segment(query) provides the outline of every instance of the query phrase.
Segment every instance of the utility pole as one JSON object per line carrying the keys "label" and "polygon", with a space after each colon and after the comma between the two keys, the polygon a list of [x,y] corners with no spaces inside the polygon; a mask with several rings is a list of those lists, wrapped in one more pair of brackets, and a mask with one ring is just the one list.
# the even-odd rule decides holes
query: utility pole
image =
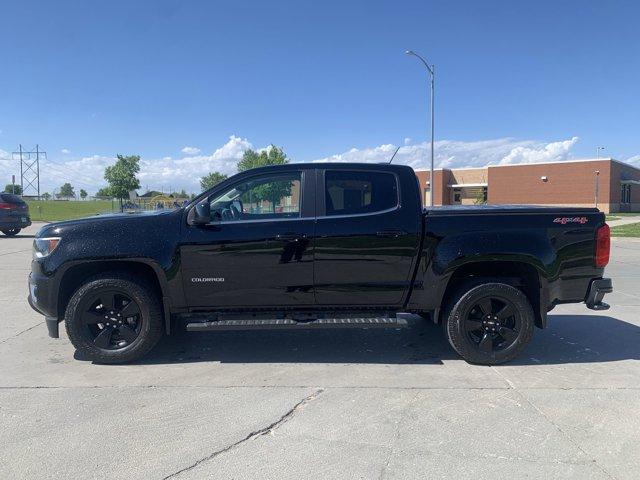
{"label": "utility pole", "polygon": [[40,200],[40,193],[39,166],[39,146],[40,145],[36,144],[36,168],[37,188],[37,192],[38,200]]}
{"label": "utility pole", "polygon": [[431,152],[430,173],[429,182],[430,202],[430,206],[433,206],[434,196],[434,117],[434,100],[435,78],[435,65],[428,63],[423,57],[411,50],[407,50],[404,54],[415,56],[423,63],[430,75],[430,115],[431,119],[430,123],[431,131]]}
{"label": "utility pole", "polygon": [[23,161],[22,150],[22,146],[20,143],[19,148],[20,168],[20,181],[22,193],[24,195],[23,175]]}
{"label": "utility pole", "polygon": [[12,152],[12,158],[20,161],[20,183],[23,196],[36,196],[39,201],[40,197],[40,171],[39,166],[41,157],[46,160],[46,152],[39,149],[39,145],[36,145],[35,149],[29,151],[24,149],[20,143],[18,151]]}
{"label": "utility pole", "polygon": [[596,158],[599,159],[600,157],[600,152],[603,150],[605,150],[605,147],[603,146],[597,146],[596,148],[597,154]]}

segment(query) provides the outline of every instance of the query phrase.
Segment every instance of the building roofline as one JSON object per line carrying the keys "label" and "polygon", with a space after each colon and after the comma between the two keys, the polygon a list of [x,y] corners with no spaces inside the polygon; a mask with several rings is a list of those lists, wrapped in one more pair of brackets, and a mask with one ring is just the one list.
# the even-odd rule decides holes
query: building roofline
{"label": "building roofline", "polygon": [[488,165],[489,168],[502,167],[529,166],[534,165],[543,165],[571,163],[601,162],[605,161],[612,162],[640,171],[640,168],[625,162],[614,159],[615,158],[610,158],[582,159],[576,159],[560,161],[550,162],[543,162],[521,163],[515,164],[493,165]]}
{"label": "building roofline", "polygon": [[569,163],[601,162],[612,161],[612,162],[623,163],[618,161],[611,158],[601,158],[597,159],[576,159],[556,161],[540,162],[519,163],[509,164],[500,164],[488,165],[487,168],[510,167],[526,166],[539,165],[553,165]]}
{"label": "building roofline", "polygon": [[[603,162],[604,161],[612,162],[640,171],[640,168],[625,162],[609,157],[608,158],[582,159],[576,159],[556,161],[523,163],[505,164],[496,164],[477,167],[466,167],[444,168],[437,168],[433,171],[440,171],[447,170],[452,171],[477,169],[479,170],[489,168],[514,167],[538,165],[553,165],[569,163]],[[429,172],[429,169],[414,169],[415,172]]]}

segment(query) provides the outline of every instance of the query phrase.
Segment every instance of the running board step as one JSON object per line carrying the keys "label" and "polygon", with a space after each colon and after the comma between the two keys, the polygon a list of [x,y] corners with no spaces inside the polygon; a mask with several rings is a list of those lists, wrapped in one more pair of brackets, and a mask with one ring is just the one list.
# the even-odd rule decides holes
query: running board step
{"label": "running board step", "polygon": [[205,331],[271,329],[306,329],[329,328],[402,328],[407,326],[407,322],[405,319],[393,317],[363,317],[361,318],[324,318],[307,321],[298,321],[291,319],[243,319],[196,322],[191,322],[186,325],[187,331]]}

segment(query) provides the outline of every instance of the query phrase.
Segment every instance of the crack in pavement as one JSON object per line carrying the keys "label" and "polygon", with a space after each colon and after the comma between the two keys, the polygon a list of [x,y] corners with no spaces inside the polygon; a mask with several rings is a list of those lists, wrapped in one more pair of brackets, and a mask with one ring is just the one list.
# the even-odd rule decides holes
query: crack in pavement
{"label": "crack in pavement", "polygon": [[[49,389],[53,390],[90,389],[160,389],[164,388],[177,389],[279,389],[295,389],[312,388],[314,385],[291,385],[287,384],[279,385],[258,384],[254,385],[249,384],[237,385],[191,385],[159,384],[157,385],[38,385],[0,385],[0,390],[32,390]],[[393,387],[350,385],[343,386],[325,385],[323,389],[340,389],[349,390],[353,389],[372,390],[413,391],[507,391],[517,389],[509,386],[501,387],[405,387],[401,386]],[[539,386],[527,387],[517,387],[521,391],[633,391],[640,390],[640,387],[633,386],[609,387],[564,387],[560,386],[554,387]]]}
{"label": "crack in pavement", "polygon": [[395,451],[395,446],[399,440],[400,434],[400,430],[404,423],[406,418],[408,415],[411,407],[417,402],[418,398],[419,392],[416,392],[413,397],[404,407],[401,415],[397,422],[393,437],[390,443],[389,447],[389,451],[386,458],[384,463],[382,465],[379,473],[378,480],[383,480],[386,474],[393,455]]}
{"label": "crack in pavement", "polygon": [[27,249],[21,250],[7,252],[1,253],[0,252],[0,256],[4,256],[13,254],[17,253],[21,253],[31,251],[31,248]]}
{"label": "crack in pavement", "polygon": [[309,395],[297,403],[277,420],[264,428],[251,432],[242,439],[234,443],[216,451],[173,473],[164,477],[163,480],[174,478],[183,473],[192,470],[203,463],[213,459],[218,456],[254,438],[265,435],[278,428],[292,418],[295,412],[311,401],[317,398],[320,394],[324,392],[324,389],[319,389]]}
{"label": "crack in pavement", "polygon": [[44,322],[42,321],[34,325],[7,338],[0,341],[0,344],[3,344],[23,334],[43,324]]}

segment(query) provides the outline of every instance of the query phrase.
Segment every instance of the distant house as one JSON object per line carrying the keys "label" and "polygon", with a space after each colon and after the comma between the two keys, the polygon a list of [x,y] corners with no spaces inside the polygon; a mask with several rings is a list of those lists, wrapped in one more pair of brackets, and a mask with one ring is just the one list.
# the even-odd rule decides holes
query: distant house
{"label": "distant house", "polygon": [[162,192],[152,190],[147,192],[142,195],[139,196],[139,198],[152,198],[159,195],[162,195]]}

